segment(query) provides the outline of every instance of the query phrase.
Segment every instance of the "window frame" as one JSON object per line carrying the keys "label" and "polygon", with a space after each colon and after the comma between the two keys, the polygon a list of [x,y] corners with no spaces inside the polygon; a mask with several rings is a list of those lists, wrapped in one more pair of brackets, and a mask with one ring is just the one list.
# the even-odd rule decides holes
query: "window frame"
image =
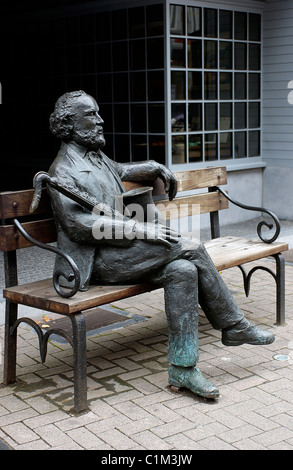
{"label": "window frame", "polygon": [[[264,5],[254,1],[241,2],[237,0],[230,4],[229,2],[224,3],[219,0],[211,2],[197,2],[185,0],[166,0],[166,7],[166,125],[167,147],[166,164],[173,170],[180,170],[220,165],[240,169],[265,166],[262,157],[262,78],[263,74],[262,61],[263,33],[263,11]],[[172,37],[184,38],[187,44],[190,39],[200,39],[202,42],[202,53],[204,61],[204,40],[216,40],[218,44],[217,50],[220,50],[220,42],[228,42],[232,43],[232,55],[234,52],[234,43],[241,41],[233,37],[233,31],[231,39],[220,37],[219,18],[219,10],[235,12],[245,12],[249,14],[259,14],[261,31],[260,37],[260,41],[249,41],[249,21],[247,16],[247,38],[243,41],[246,45],[247,50],[246,55],[247,61],[249,57],[249,44],[259,44],[260,48],[260,70],[257,71],[249,69],[249,63],[243,72],[246,74],[246,98],[243,100],[246,104],[247,113],[249,109],[249,103],[254,102],[259,103],[260,115],[260,126],[254,129],[260,133],[260,151],[258,156],[249,156],[249,135],[250,129],[247,115],[247,123],[245,129],[239,129],[239,131],[246,132],[246,156],[235,158],[234,151],[234,133],[238,131],[234,126],[234,106],[237,101],[234,97],[234,75],[237,71],[234,67],[234,57],[232,57],[232,69],[229,69],[232,75],[232,99],[220,100],[220,73],[227,70],[220,68],[220,62],[218,57],[217,68],[213,70],[217,73],[218,96],[216,100],[210,101],[217,103],[218,109],[218,128],[216,131],[218,138],[218,155],[216,160],[205,160],[203,155],[203,161],[193,162],[188,160],[188,141],[195,133],[202,136],[202,147],[204,147],[204,137],[207,133],[203,126],[201,131],[189,132],[187,126],[184,133],[186,146],[185,153],[185,162],[179,163],[174,163],[172,159],[172,141],[175,136],[181,134],[172,132],[171,118],[172,114],[171,109],[175,102],[185,104],[186,108],[185,120],[188,126],[188,106],[192,103],[202,103],[202,110],[206,101],[204,95],[204,63],[201,69],[196,69],[202,71],[202,101],[189,100],[188,93],[188,78],[189,72],[195,72],[195,69],[188,67],[188,47],[185,47],[185,68],[171,68],[171,48],[170,41]],[[232,128],[227,132],[231,132],[233,141],[232,146],[232,158],[226,159],[220,159],[220,143],[221,135],[228,131],[224,129],[220,130],[220,103],[232,103],[233,114],[232,115],[233,123]],[[173,35],[170,29],[170,5],[185,6],[184,29],[184,34]],[[185,71],[185,82],[186,92],[184,100],[172,100],[171,91],[171,72],[176,70],[181,71]],[[204,21],[203,15],[204,8],[213,8],[218,10],[217,21],[217,28],[218,30],[216,38],[205,38],[203,29]],[[187,7],[195,7],[201,8],[201,36],[190,36],[187,32]],[[249,90],[249,74],[255,72],[259,75],[260,85],[260,95],[258,99],[250,99],[248,94]],[[204,124],[204,116],[202,111],[201,120]]]}

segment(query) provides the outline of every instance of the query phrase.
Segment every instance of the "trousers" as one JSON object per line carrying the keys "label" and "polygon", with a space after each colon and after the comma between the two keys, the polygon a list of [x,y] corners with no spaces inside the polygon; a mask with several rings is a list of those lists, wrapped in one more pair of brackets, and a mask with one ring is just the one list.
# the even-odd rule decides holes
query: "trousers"
{"label": "trousers", "polygon": [[168,361],[173,365],[185,367],[195,366],[199,359],[198,336],[198,305],[200,305],[209,322],[214,328],[219,330],[230,327],[241,321],[244,316],[211,259],[204,246],[200,241],[182,238],[179,243],[173,243],[170,247],[160,244],[152,243],[141,240],[135,240],[129,247],[113,246],[104,246],[98,249],[96,253],[92,278],[104,283],[122,283],[149,282],[161,285],[164,289],[165,308],[168,326]]}

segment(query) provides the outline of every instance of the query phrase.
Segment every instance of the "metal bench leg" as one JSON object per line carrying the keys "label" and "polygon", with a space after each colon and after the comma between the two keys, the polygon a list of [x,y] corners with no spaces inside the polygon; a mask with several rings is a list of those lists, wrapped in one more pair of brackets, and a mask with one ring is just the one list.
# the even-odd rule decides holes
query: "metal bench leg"
{"label": "metal bench leg", "polygon": [[72,322],[73,334],[73,348],[74,370],[74,407],[76,412],[79,413],[88,409],[87,402],[87,384],[86,361],[86,325],[84,316],[81,313],[70,316]]}
{"label": "metal bench leg", "polygon": [[255,266],[247,273],[242,265],[238,266],[242,272],[245,292],[247,297],[249,296],[250,287],[250,283],[251,277],[254,272],[258,270],[263,270],[271,274],[275,280],[276,286],[276,324],[279,326],[285,324],[285,260],[282,254],[280,253],[275,255],[271,255],[275,258],[276,264],[276,268],[274,273],[269,267],[263,266]]}
{"label": "metal bench leg", "polygon": [[17,343],[17,330],[16,328],[11,335],[11,330],[13,326],[17,319],[18,311],[18,304],[12,302],[6,299],[5,326],[5,334],[4,357],[4,376],[3,381],[5,385],[11,384],[16,381],[16,365]]}
{"label": "metal bench leg", "polygon": [[276,321],[277,325],[281,325],[285,323],[285,261],[284,257],[281,253],[274,255],[276,262],[276,278],[275,276],[276,284]]}

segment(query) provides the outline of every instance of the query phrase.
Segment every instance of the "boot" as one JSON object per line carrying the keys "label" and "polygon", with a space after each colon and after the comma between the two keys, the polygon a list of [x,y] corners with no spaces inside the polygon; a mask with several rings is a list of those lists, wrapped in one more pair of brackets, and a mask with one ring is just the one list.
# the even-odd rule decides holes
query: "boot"
{"label": "boot", "polygon": [[185,388],[190,390],[195,394],[205,398],[211,398],[213,399],[219,397],[219,390],[211,383],[203,377],[198,367],[185,367],[170,365],[169,370],[169,384],[178,388]]}
{"label": "boot", "polygon": [[236,324],[231,327],[222,330],[222,343],[226,346],[236,346],[244,344],[259,345],[265,345],[273,343],[276,337],[273,334],[263,330],[251,324],[244,318],[240,322]]}

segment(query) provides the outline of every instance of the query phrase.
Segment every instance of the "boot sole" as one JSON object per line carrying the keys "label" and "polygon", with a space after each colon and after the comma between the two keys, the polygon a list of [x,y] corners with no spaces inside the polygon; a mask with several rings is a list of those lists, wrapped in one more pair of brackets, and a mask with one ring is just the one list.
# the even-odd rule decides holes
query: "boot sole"
{"label": "boot sole", "polygon": [[258,340],[249,342],[247,341],[236,341],[222,340],[222,344],[226,346],[239,346],[244,344],[255,345],[266,345],[271,344],[275,341],[275,337],[270,338],[272,339],[268,339],[262,342],[261,342]]}
{"label": "boot sole", "polygon": [[210,399],[214,399],[219,397],[219,391],[210,393],[211,392],[201,392],[193,390],[190,388],[186,386],[181,384],[175,380],[169,379],[169,385],[172,387],[174,387],[176,392],[177,392],[181,389],[186,389],[190,391],[196,395],[201,397]]}

